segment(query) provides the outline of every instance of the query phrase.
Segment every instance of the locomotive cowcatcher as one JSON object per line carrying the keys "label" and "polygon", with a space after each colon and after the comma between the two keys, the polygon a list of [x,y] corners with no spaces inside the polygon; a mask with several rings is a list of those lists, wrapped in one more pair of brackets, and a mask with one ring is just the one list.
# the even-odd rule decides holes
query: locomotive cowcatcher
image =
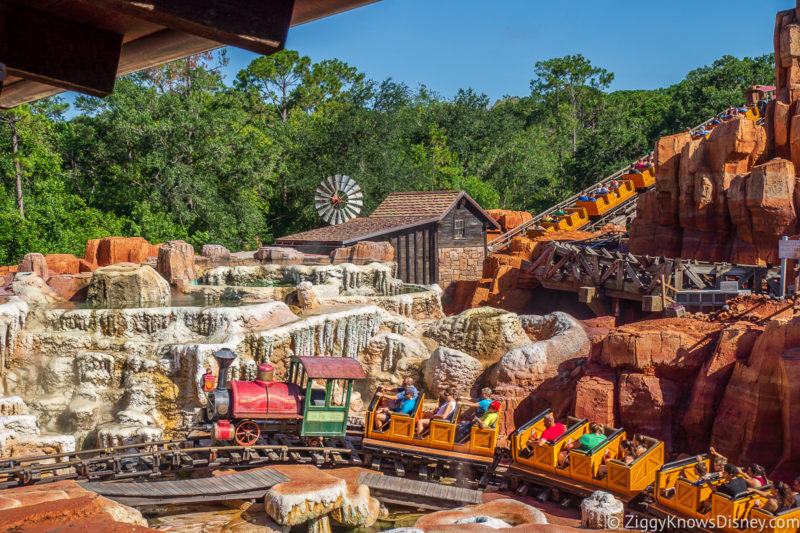
{"label": "locomotive cowcatcher", "polygon": [[267,363],[259,365],[256,379],[252,381],[227,380],[228,370],[237,356],[229,350],[223,349],[213,353],[220,367],[216,388],[207,393],[206,417],[211,424],[211,435],[214,440],[233,440],[241,446],[255,445],[263,431],[293,433],[302,437],[323,437],[344,436],[346,432],[349,407],[354,380],[367,378],[360,364],[356,359],[337,357],[304,357],[292,356],[286,382],[273,381],[273,367]]}

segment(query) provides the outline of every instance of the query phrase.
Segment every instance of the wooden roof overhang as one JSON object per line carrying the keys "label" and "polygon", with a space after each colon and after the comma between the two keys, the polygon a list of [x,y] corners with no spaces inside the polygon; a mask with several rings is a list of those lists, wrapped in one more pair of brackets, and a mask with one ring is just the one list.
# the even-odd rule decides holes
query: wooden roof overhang
{"label": "wooden roof overhang", "polygon": [[284,48],[289,27],[305,23],[378,1],[374,0],[25,0],[0,0],[0,62],[6,66],[7,77],[0,91],[0,108],[10,108],[70,90],[101,97],[111,93],[116,77],[160,65],[167,62],[229,45],[266,55]]}

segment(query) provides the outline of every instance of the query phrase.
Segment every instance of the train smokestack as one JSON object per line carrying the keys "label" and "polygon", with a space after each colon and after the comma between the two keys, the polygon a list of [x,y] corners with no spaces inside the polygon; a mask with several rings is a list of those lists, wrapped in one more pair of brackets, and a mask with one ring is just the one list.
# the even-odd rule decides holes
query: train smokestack
{"label": "train smokestack", "polygon": [[225,349],[221,349],[213,354],[219,366],[219,374],[216,389],[222,391],[226,390],[227,378],[227,374],[230,367],[237,356],[231,350]]}

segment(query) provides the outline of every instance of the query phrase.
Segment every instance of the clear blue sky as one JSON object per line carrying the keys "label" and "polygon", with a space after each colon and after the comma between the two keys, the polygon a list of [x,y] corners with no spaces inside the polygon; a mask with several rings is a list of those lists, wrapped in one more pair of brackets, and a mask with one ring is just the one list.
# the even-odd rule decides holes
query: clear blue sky
{"label": "clear blue sky", "polygon": [[[391,77],[414,88],[421,83],[449,98],[460,88],[470,87],[495,99],[507,95],[527,95],[535,61],[579,53],[616,75],[612,89],[649,89],[667,86],[681,80],[690,70],[710,63],[725,54],[741,57],[771,53],[775,12],[794,7],[794,0],[673,0],[669,1],[637,0],[563,1],[519,0],[383,0],[374,4],[290,29],[287,47],[317,60],[338,57],[378,81]],[[227,82],[256,55],[231,48]]]}

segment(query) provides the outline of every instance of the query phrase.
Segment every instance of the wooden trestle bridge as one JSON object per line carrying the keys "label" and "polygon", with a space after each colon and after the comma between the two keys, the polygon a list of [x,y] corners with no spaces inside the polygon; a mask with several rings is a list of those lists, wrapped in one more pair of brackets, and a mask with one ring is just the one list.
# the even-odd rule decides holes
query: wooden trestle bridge
{"label": "wooden trestle bridge", "polygon": [[720,290],[722,282],[736,282],[738,290],[748,290],[753,293],[777,296],[780,292],[780,268],[776,267],[741,265],[659,257],[637,256],[619,250],[624,233],[610,233],[585,241],[549,243],[542,254],[533,262],[523,261],[521,267],[526,276],[544,288],[577,293],[580,301],[586,303],[598,314],[609,314],[609,306],[614,299],[640,301],[645,312],[658,312],[676,302],[678,292],[692,290]]}

